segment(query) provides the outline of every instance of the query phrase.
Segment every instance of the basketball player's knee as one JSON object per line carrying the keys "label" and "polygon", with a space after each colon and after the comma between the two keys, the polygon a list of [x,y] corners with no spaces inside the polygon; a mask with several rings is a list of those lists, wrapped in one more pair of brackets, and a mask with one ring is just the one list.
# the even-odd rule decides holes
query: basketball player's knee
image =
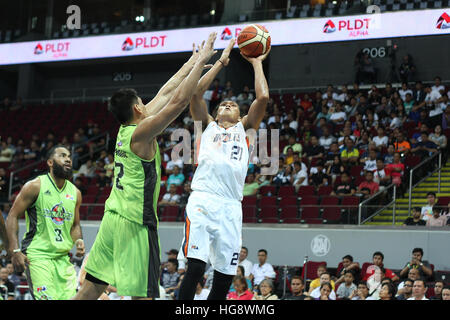
{"label": "basketball player's knee", "polygon": [[188,262],[187,267],[188,265],[187,272],[190,273],[195,276],[203,276],[206,267],[206,263],[200,260],[191,258],[188,258]]}

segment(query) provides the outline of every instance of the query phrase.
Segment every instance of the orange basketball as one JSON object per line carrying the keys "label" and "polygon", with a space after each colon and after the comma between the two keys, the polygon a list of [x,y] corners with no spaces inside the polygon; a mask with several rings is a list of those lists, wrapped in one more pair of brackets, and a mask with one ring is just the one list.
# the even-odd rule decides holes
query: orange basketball
{"label": "orange basketball", "polygon": [[238,46],[241,52],[245,55],[249,57],[257,57],[266,53],[269,49],[271,45],[271,39],[270,35],[268,31],[265,27],[255,24],[251,24],[253,25],[246,26],[240,33],[237,39]]}

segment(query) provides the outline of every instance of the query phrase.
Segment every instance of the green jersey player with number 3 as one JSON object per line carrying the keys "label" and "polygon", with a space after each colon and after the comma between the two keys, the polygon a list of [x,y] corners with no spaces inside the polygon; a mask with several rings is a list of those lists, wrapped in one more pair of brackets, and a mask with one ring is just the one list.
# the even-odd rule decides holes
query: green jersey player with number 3
{"label": "green jersey player with number 3", "polygon": [[153,100],[145,106],[134,89],[121,89],[110,98],[109,109],[121,124],[115,145],[114,182],[111,193],[105,204],[105,214],[85,267],[87,277],[74,299],[86,300],[97,299],[109,285],[116,287],[119,295],[142,299],[155,298],[159,297],[160,257],[160,248],[157,230],[158,224],[156,209],[159,192],[161,159],[156,137],[178,117],[187,106],[200,78],[203,68],[215,52],[213,46],[217,33],[212,33],[204,46],[202,45],[197,52],[194,45],[193,55],[189,60],[159,92]]}
{"label": "green jersey player with number 3", "polygon": [[[82,201],[81,193],[69,180],[72,175],[72,161],[70,157],[70,152],[65,146],[55,146],[48,153],[47,163],[50,169],[49,173],[40,176],[26,183],[18,195],[11,209],[6,222],[9,246],[8,251],[12,258],[12,263],[17,271],[25,271],[32,296],[37,300],[65,300],[71,298],[76,292],[77,281],[74,267],[70,262],[69,253],[75,242],[77,249],[76,256],[83,256],[85,251],[80,224],[79,209]],[[27,229],[22,241],[21,249],[19,249],[17,236],[18,226],[18,219],[25,211]]]}

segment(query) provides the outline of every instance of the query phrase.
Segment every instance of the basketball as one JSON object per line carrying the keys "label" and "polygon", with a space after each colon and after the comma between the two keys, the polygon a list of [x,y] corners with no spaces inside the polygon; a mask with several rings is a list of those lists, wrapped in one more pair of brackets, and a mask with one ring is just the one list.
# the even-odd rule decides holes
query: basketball
{"label": "basketball", "polygon": [[269,49],[271,45],[271,38],[269,33],[267,29],[260,25],[256,24],[252,24],[244,28],[240,33],[237,40],[238,45],[240,50],[245,56],[252,57],[257,57],[266,53]]}

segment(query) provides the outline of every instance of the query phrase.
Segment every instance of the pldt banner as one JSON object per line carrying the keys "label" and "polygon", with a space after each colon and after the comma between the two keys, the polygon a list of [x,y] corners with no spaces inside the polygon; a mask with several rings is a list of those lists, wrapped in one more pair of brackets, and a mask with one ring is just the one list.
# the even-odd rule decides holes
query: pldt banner
{"label": "pldt banner", "polygon": [[[224,49],[231,38],[236,38],[246,24],[233,25],[149,32],[102,36],[97,36],[61,39],[45,41],[35,41],[5,44],[0,45],[0,65],[59,61],[115,57],[182,52],[192,51],[192,43],[199,44],[208,37],[209,33],[214,31],[219,34],[215,45],[216,49]],[[271,35],[271,40],[273,46],[313,43],[399,37],[450,34],[450,9],[444,9],[392,12],[380,14],[370,14],[353,16],[301,19],[294,19],[278,21],[265,21],[260,23],[268,29]]]}

